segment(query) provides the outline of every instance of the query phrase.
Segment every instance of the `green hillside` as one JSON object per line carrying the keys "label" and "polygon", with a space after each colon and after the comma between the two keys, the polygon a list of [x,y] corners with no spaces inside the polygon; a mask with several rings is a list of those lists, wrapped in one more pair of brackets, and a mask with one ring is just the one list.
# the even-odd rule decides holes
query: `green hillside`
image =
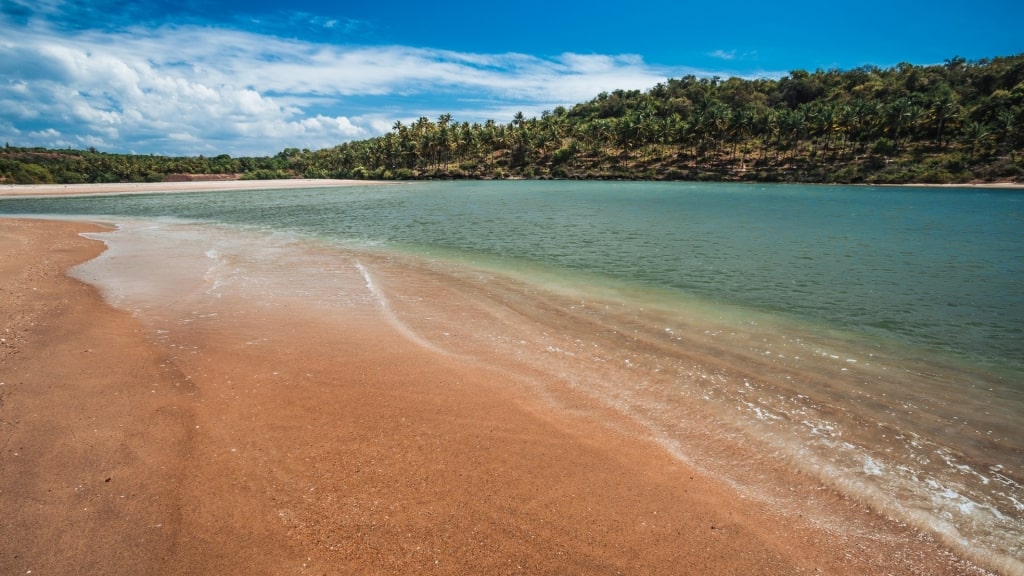
{"label": "green hillside", "polygon": [[613,91],[569,108],[559,107],[532,119],[519,114],[508,124],[459,122],[446,114],[434,121],[424,117],[409,125],[397,122],[387,135],[316,151],[287,149],[274,156],[258,158],[133,156],[87,151],[26,149],[9,146],[0,151],[0,181],[17,183],[155,181],[198,175],[251,178],[289,177],[391,179],[457,178],[545,178],[867,183],[961,183],[981,181],[1024,181],[1024,58],[1024,54],[969,62],[957,57],[935,66],[898,65],[892,68],[863,67],[851,70],[794,71],[780,79],[673,78],[647,91]]}

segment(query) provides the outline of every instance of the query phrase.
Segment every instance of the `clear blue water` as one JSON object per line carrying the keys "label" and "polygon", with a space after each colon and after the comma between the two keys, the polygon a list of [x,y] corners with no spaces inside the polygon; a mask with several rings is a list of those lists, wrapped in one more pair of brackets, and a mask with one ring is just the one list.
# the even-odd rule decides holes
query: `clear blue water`
{"label": "clear blue water", "polygon": [[[249,278],[301,267],[285,283],[314,286],[319,271],[345,266],[311,261],[284,245],[255,259],[242,254],[279,237],[300,237],[343,252],[386,255],[358,270],[386,277],[387,254],[510,276],[536,289],[524,290],[443,268],[473,297],[448,308],[415,292],[422,283],[401,270],[390,283],[396,318],[407,301],[440,317],[471,308],[513,310],[532,324],[475,325],[483,341],[515,348],[513,357],[595,394],[643,422],[657,440],[690,461],[715,461],[712,447],[686,439],[707,437],[689,428],[694,405],[769,447],[761,451],[821,476],[830,485],[892,517],[930,531],[955,548],[1011,574],[1024,571],[1024,192],[949,188],[888,188],[729,184],[577,182],[438,182],[335,188],[47,198],[0,198],[0,215],[55,215],[158,224],[163,245],[194,242],[203,227],[242,230],[249,240],[232,245],[221,236],[205,238],[198,254],[237,266],[249,261]],[[455,320],[432,337],[426,324],[408,329],[424,342],[439,342],[460,327]]]}
{"label": "clear blue water", "polygon": [[1024,366],[1024,192],[991,190],[660,183],[484,182],[476,183],[433,183],[332,189],[0,200],[0,213],[103,215],[181,218],[296,231],[341,241],[373,244],[513,267],[534,264],[604,277],[611,280],[675,290],[722,303],[741,305],[869,335],[879,335],[1021,370]]}

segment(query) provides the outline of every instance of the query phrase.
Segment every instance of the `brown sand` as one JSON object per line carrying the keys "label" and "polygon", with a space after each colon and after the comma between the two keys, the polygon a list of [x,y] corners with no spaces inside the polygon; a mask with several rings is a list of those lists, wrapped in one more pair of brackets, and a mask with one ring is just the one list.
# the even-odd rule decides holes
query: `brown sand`
{"label": "brown sand", "polygon": [[[7,574],[555,574],[949,574],[978,573],[924,536],[885,521],[834,494],[831,506],[858,522],[878,526],[877,534],[849,535],[740,497],[724,483],[691,470],[656,445],[626,433],[632,424],[599,407],[565,413],[538,401],[500,373],[416,346],[370,312],[351,318],[342,329],[281,315],[265,317],[251,327],[263,340],[254,347],[247,334],[220,332],[215,321],[188,326],[189,350],[164,346],[134,317],[106,305],[94,288],[65,276],[66,268],[99,254],[103,245],[76,235],[93,227],[81,223],[0,220],[0,533],[0,572]],[[805,487],[814,481],[794,474],[793,485]]]}

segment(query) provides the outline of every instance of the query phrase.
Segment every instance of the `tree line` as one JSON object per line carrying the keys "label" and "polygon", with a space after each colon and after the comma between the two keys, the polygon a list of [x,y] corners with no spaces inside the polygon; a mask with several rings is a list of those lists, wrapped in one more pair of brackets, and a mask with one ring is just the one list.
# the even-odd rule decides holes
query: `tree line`
{"label": "tree line", "polygon": [[151,155],[115,154],[100,152],[93,148],[85,150],[50,150],[42,148],[13,147],[8,143],[0,152],[0,183],[35,184],[58,183],[64,184],[87,183],[156,182],[197,178],[208,179],[214,178],[233,179],[240,177],[253,179],[292,178],[296,176],[281,155],[273,157],[247,157],[233,158],[226,154],[213,157],[174,157]]}
{"label": "tree line", "polygon": [[287,149],[270,158],[176,158],[103,154],[93,151],[44,151],[8,148],[0,153],[0,179],[19,182],[36,181],[78,182],[161,180],[176,174],[230,174],[248,178],[290,177],[388,179],[490,178],[648,179],[868,183],[956,183],[976,181],[1024,181],[1024,58],[1023,54],[968,62],[959,56],[931,66],[900,64],[888,69],[866,66],[850,70],[796,70],[779,79],[699,78],[692,76],[664,81],[647,91],[617,90],[571,107],[559,107],[530,119],[519,113],[509,122],[457,122],[447,113],[434,120],[423,117],[412,123],[396,122],[389,134],[316,151]]}

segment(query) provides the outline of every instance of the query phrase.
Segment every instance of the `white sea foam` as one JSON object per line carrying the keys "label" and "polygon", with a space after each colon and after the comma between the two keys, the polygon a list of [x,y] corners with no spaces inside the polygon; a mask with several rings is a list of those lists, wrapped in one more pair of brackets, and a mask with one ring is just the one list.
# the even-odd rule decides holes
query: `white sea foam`
{"label": "white sea foam", "polygon": [[369,270],[360,262],[356,261],[354,265],[364,279],[366,288],[377,303],[386,319],[397,331],[409,340],[426,349],[442,354],[450,354],[450,352],[437,346],[432,342],[419,335],[398,317],[393,310],[385,293],[377,286]]}
{"label": "white sea foam", "polygon": [[874,459],[867,455],[864,459],[863,472],[870,476],[880,476],[883,474],[885,467]]}

